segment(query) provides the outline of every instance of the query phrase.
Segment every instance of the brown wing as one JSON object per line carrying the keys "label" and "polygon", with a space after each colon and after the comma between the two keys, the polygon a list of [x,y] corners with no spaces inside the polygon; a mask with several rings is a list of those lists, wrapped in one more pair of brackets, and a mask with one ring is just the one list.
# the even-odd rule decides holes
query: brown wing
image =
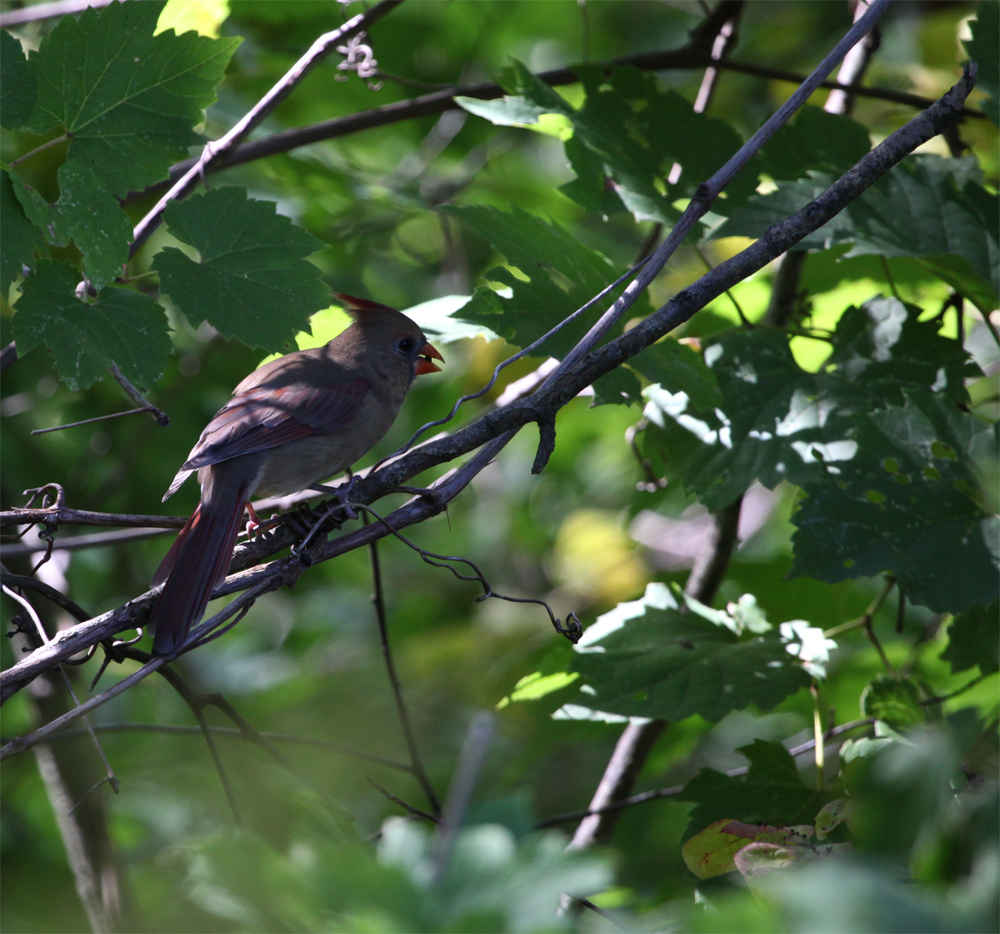
{"label": "brown wing", "polygon": [[181,470],[193,470],[246,454],[259,453],[311,435],[329,433],[342,429],[356,418],[370,388],[366,380],[358,379],[336,387],[311,387],[299,385],[278,388],[260,387],[242,392],[223,407],[206,428]]}

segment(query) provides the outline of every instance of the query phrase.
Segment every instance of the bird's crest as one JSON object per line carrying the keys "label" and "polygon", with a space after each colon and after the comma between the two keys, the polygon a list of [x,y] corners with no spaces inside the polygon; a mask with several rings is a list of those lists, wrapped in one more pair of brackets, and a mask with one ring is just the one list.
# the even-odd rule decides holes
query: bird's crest
{"label": "bird's crest", "polygon": [[333,296],[342,304],[344,310],[353,318],[357,319],[360,313],[375,311],[384,311],[388,307],[372,301],[338,292],[332,292]]}

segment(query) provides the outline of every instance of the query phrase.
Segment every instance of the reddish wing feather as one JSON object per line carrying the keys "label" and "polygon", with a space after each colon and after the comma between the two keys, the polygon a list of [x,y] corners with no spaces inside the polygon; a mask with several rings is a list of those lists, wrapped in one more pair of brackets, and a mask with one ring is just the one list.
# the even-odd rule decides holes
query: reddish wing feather
{"label": "reddish wing feather", "polygon": [[370,388],[367,382],[359,379],[337,389],[297,386],[278,389],[261,387],[241,393],[223,408],[206,428],[201,438],[182,469],[195,469],[242,455],[262,452],[311,435],[329,433],[342,429],[357,417],[362,403]]}

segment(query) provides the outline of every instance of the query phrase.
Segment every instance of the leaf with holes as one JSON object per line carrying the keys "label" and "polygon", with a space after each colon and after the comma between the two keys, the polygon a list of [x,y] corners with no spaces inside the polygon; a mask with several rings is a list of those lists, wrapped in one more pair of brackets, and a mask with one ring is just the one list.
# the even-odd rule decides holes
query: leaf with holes
{"label": "leaf with holes", "polygon": [[323,243],[276,212],[274,203],[248,199],[244,188],[223,187],[168,205],[164,217],[173,234],[199,251],[199,260],[193,260],[175,247],[163,248],[152,264],[160,276],[161,289],[196,328],[204,319],[228,338],[236,337],[248,345],[279,352],[292,342],[296,331],[308,331],[310,314],[328,306],[331,294],[320,278],[320,271],[303,257],[325,247]]}
{"label": "leaf with holes", "polygon": [[88,387],[103,375],[113,361],[126,377],[141,387],[151,386],[161,375],[171,348],[166,319],[161,308],[149,297],[137,292],[118,288],[105,288],[91,304],[83,303],[73,294],[79,275],[72,267],[46,260],[40,263],[36,272],[25,280],[12,324],[19,356],[44,344],[50,351],[60,376],[74,389]]}
{"label": "leaf with holes", "polygon": [[818,374],[800,369],[791,353],[787,335],[773,329],[735,330],[707,340],[704,358],[720,389],[723,402],[714,409],[682,392],[655,386],[644,391],[649,402],[644,411],[651,423],[641,438],[645,455],[664,459],[706,506],[715,510],[735,500],[756,478],[771,489],[782,479],[800,485],[826,478],[830,468],[856,455],[857,441],[852,437],[857,417],[892,402],[901,403],[904,388],[924,388],[939,392],[959,403],[968,399],[963,380],[980,372],[958,342],[940,336],[937,323],[919,320],[920,309],[892,299],[876,298],[857,308],[849,308],[839,320],[830,357]]}
{"label": "leaf with holes", "polygon": [[939,612],[959,612],[972,605],[992,603],[1000,586],[1000,522],[982,506],[981,478],[977,465],[995,458],[996,430],[975,417],[959,411],[948,399],[916,390],[907,390],[904,404],[856,416],[855,456],[827,466],[826,478],[806,485],[807,496],[791,519],[795,525],[793,576],[812,576],[831,583],[886,572],[894,574],[910,600]]}

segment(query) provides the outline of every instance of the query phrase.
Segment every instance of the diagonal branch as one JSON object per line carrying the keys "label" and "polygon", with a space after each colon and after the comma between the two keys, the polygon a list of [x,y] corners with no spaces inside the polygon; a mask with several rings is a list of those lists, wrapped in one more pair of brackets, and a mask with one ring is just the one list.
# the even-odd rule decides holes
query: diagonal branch
{"label": "diagonal branch", "polygon": [[[667,334],[725,291],[783,253],[831,219],[918,146],[937,135],[958,116],[974,82],[975,66],[967,66],[962,79],[935,104],[884,140],[822,194],[790,218],[771,227],[760,239],[674,296],[670,301],[623,335],[587,355],[550,385],[485,415],[450,436],[432,440],[356,482],[354,493],[358,502],[371,502],[394,491],[418,473],[480,449],[473,459],[432,484],[437,497],[413,499],[386,518],[394,529],[402,529],[440,513],[525,424],[552,417],[585,387]],[[65,631],[0,675],[0,698],[6,699],[41,672],[107,636],[131,627],[147,618],[155,595],[149,592],[108,613]],[[255,596],[295,581],[305,568],[295,558],[287,558],[235,574],[216,592],[220,595],[253,588]],[[327,560],[389,534],[380,523],[342,535],[316,548],[309,556],[315,561]],[[238,550],[232,568],[243,568],[294,543],[293,531],[282,528]]]}

